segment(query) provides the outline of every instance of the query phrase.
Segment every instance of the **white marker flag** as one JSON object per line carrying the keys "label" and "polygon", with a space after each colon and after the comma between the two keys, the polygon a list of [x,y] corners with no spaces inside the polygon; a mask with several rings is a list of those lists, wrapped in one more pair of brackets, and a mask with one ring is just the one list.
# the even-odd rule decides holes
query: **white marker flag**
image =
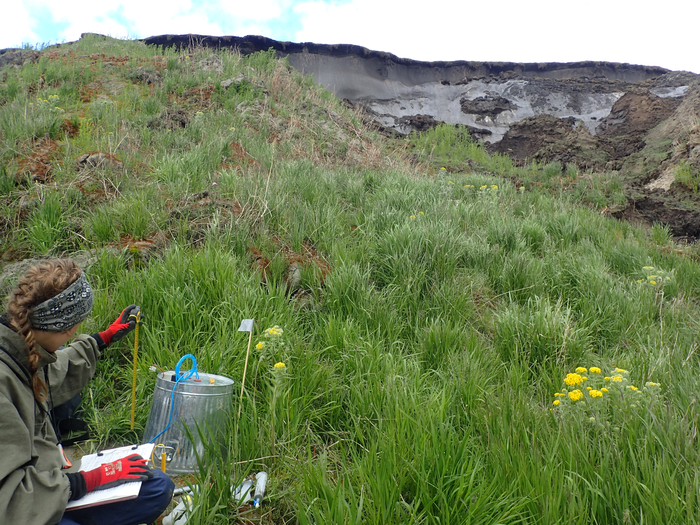
{"label": "white marker flag", "polygon": [[254,319],[245,319],[241,321],[241,324],[238,330],[238,331],[247,332],[252,332],[253,330]]}

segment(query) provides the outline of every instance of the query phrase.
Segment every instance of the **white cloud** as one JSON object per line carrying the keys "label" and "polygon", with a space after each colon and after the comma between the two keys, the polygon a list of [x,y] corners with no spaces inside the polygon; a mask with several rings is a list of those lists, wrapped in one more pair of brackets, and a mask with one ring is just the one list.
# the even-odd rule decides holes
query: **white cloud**
{"label": "white cloud", "polygon": [[[75,40],[84,32],[97,32],[119,37],[139,38],[169,33],[193,33],[217,35],[260,35],[275,39],[332,44],[353,44],[411,59],[428,61],[451,60],[534,62],[556,61],[563,62],[586,60],[627,62],[700,72],[700,54],[695,53],[696,20],[700,14],[700,3],[686,0],[666,0],[661,7],[656,0],[638,0],[633,5],[625,0],[586,0],[576,3],[548,0],[501,0],[496,4],[477,0],[226,0],[118,0],[97,3],[91,0],[10,0],[4,8],[4,19],[13,21],[0,31],[0,48],[27,42],[38,43],[53,38]],[[293,37],[288,31],[301,27]],[[38,19],[48,26],[39,28]]]}
{"label": "white cloud", "polygon": [[374,50],[391,52],[401,57],[427,61],[452,60],[533,62],[557,61],[564,62],[587,60],[628,62],[646,65],[658,65],[672,69],[689,69],[700,73],[700,55],[694,52],[697,17],[700,13],[700,4],[683,0],[666,0],[662,8],[653,0],[639,0],[633,4],[619,0],[592,0],[576,3],[547,0],[504,0],[494,3],[472,0],[387,1],[367,0],[353,0],[343,3],[312,0],[295,3],[294,10],[301,18],[301,30],[297,31],[296,40],[332,44],[346,43],[360,45]]}
{"label": "white cloud", "polygon": [[236,0],[230,1],[222,0],[217,2],[211,2],[217,4],[217,8],[221,13],[231,17],[230,23],[235,25],[243,23],[243,25],[253,22],[260,22],[269,21],[280,18],[288,7],[295,2],[288,0]]}
{"label": "white cloud", "polygon": [[3,8],[3,16],[6,21],[11,21],[11,23],[4,23],[2,29],[2,38],[3,44],[1,47],[21,47],[22,44],[28,43],[33,44],[38,42],[42,39],[32,28],[34,21],[25,5],[18,2],[9,2]]}

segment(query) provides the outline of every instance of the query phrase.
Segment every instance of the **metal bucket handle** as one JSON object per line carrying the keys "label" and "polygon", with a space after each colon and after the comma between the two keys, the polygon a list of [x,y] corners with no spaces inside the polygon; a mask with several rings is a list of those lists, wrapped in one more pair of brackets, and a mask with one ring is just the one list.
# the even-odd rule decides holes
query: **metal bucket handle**
{"label": "metal bucket handle", "polygon": [[[196,374],[196,378],[200,378],[197,369],[197,362],[195,357],[191,354],[186,354],[180,359],[174,369],[176,381],[184,381],[190,378],[191,376]],[[184,361],[189,358],[192,362],[192,367],[183,377],[180,373],[180,368]]]}
{"label": "metal bucket handle", "polygon": [[[168,422],[165,428],[150,440],[149,443],[153,443],[159,437],[169,429],[172,422],[172,420],[175,402],[175,391],[179,383],[188,379],[193,375],[196,374],[195,382],[199,380],[199,375],[197,371],[197,362],[195,357],[191,354],[185,354],[178,362],[175,368],[174,373],[175,384],[174,384],[171,392],[170,409],[170,414]],[[184,376],[180,374],[180,367],[184,361],[188,358],[192,360],[192,368]]]}

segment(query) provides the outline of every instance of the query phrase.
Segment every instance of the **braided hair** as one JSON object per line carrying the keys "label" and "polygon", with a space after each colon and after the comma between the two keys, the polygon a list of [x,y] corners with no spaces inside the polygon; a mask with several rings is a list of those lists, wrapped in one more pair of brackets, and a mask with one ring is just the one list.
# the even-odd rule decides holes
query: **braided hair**
{"label": "braided hair", "polygon": [[54,259],[42,262],[29,269],[24,276],[20,278],[17,285],[11,294],[7,310],[13,328],[24,338],[27,351],[29,355],[30,372],[32,377],[32,388],[36,399],[42,403],[47,399],[47,387],[42,378],[37,374],[38,370],[39,354],[32,330],[32,326],[29,317],[32,308],[59,294],[80,278],[82,270],[72,259]]}

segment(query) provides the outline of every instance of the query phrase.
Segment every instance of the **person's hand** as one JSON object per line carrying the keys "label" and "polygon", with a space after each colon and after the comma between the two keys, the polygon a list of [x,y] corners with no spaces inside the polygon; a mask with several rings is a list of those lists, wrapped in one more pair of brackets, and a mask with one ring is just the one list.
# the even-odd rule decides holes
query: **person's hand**
{"label": "person's hand", "polygon": [[98,468],[88,471],[80,471],[85,480],[87,492],[95,490],[101,490],[119,485],[125,483],[136,481],[145,481],[153,477],[153,471],[146,465],[147,461],[137,454],[132,455],[113,462],[103,464]]}
{"label": "person's hand", "polygon": [[135,328],[137,322],[141,321],[140,307],[136,305],[131,305],[124,309],[118,318],[105,331],[98,333],[106,345],[113,343],[118,341]]}

